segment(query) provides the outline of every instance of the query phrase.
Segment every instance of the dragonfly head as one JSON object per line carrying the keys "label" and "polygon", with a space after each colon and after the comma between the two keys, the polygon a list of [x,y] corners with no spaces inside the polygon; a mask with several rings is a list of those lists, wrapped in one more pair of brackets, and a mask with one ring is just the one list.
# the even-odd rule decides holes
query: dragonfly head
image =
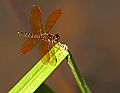
{"label": "dragonfly head", "polygon": [[56,33],[53,37],[53,41],[56,42],[60,40],[60,36],[57,34]]}

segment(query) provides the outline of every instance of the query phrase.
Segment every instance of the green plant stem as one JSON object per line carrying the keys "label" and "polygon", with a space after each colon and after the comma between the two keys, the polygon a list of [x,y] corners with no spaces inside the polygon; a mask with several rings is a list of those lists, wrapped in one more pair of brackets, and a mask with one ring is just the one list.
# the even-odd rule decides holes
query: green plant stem
{"label": "green plant stem", "polygon": [[83,93],[91,93],[91,92],[88,86],[87,85],[85,80],[79,71],[76,64],[75,63],[75,62],[71,53],[70,52],[69,50],[68,59],[68,63],[71,69],[73,75],[78,85],[82,92]]}
{"label": "green plant stem", "polygon": [[[59,42],[49,51],[50,52],[46,54],[32,69],[17,83],[8,93],[32,93],[47,79],[50,75],[59,65],[66,57],[68,55],[68,51],[67,51],[62,47],[60,46],[62,46],[60,42]],[[50,60],[47,59],[47,55],[50,54]],[[53,63],[57,63],[55,65],[51,64]],[[47,62],[47,64],[43,64],[45,63]]]}

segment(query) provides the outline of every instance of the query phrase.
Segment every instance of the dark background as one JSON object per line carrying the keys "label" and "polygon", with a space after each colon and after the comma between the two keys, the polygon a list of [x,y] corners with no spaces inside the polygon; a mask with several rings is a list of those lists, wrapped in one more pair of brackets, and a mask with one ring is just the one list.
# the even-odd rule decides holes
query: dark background
{"label": "dark background", "polygon": [[[60,8],[64,11],[62,16],[52,29],[51,33],[58,33],[61,37],[61,42],[66,43],[74,56],[77,65],[79,69],[86,79],[89,86],[93,93],[120,93],[120,1],[118,0],[61,0],[38,0],[40,5],[43,10],[43,14],[42,17],[44,23],[47,17],[54,9]],[[20,30],[30,32],[29,17],[30,11],[34,2],[33,0],[0,0],[0,93],[5,93],[14,86],[21,77],[31,68],[36,64],[39,59],[38,50],[39,45],[37,45],[29,55],[20,55],[19,51],[22,45],[25,40],[25,38],[18,36],[17,31]],[[67,61],[64,61],[46,81],[49,86],[58,93],[80,93],[79,89],[70,71]]]}

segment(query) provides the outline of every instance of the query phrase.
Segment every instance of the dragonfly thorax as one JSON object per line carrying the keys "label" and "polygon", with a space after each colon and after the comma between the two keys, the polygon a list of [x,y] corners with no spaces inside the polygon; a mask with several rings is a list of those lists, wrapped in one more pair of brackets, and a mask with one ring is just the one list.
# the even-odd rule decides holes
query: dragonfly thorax
{"label": "dragonfly thorax", "polygon": [[48,33],[43,33],[45,34],[41,34],[41,38],[45,40],[46,41],[51,41],[55,42],[59,41],[60,37],[58,34],[53,35]]}
{"label": "dragonfly thorax", "polygon": [[49,41],[53,40],[53,35],[48,33],[45,33],[40,35],[41,39],[46,40],[44,41]]}

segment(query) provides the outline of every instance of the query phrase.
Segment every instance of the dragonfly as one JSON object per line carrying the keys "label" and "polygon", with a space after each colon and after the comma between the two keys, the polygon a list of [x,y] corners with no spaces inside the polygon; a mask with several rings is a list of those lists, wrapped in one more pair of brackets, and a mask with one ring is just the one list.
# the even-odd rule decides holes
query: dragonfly
{"label": "dragonfly", "polygon": [[[41,9],[39,5],[33,5],[32,10],[31,8],[31,13],[29,17],[31,28],[32,33],[24,32],[19,31],[18,34],[21,36],[27,37],[27,39],[24,43],[20,51],[23,54],[28,54],[39,41],[40,41],[40,46],[39,51],[40,57],[42,57],[46,55],[50,49],[50,44],[51,42],[53,47],[58,41],[59,43],[60,37],[58,34],[54,34],[54,35],[49,33],[49,32],[58,19],[62,14],[62,10],[61,9],[57,9],[52,12],[48,17],[45,23],[44,29],[43,27],[41,15],[42,13]],[[50,59],[50,55],[48,53],[47,58],[48,61]]]}

